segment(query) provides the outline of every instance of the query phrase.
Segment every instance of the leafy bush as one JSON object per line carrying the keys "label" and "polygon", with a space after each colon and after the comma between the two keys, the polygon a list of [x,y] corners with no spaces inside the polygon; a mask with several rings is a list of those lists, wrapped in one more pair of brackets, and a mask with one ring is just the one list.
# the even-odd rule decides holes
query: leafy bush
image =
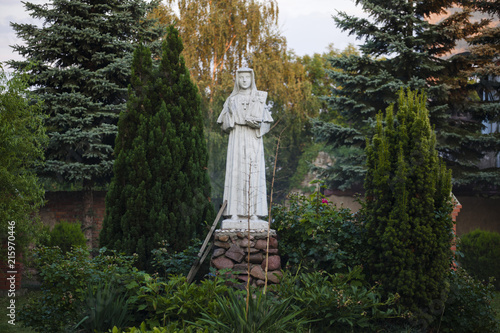
{"label": "leafy bush", "polygon": [[86,297],[89,284],[97,285],[103,281],[108,281],[117,286],[123,286],[131,284],[131,282],[142,278],[142,276],[133,265],[135,258],[119,255],[112,251],[107,251],[104,247],[95,258],[91,258],[87,249],[77,247],[65,253],[59,248],[40,247],[34,249],[34,262],[41,278],[41,292],[37,298],[33,299],[19,311],[19,318],[24,324],[42,332],[62,332],[73,326],[82,319],[78,310]]}
{"label": "leafy bush", "polygon": [[81,229],[81,223],[72,223],[65,221],[61,221],[60,223],[56,224],[52,230],[48,232],[48,237],[41,241],[42,245],[50,247],[58,246],[65,253],[71,250],[72,247],[85,247],[87,241],[83,232]]}
{"label": "leafy bush", "polygon": [[485,285],[480,281],[471,277],[462,267],[456,270],[452,270],[449,275],[450,292],[445,304],[445,308],[440,321],[435,323],[434,326],[440,326],[439,332],[473,333],[488,332],[500,332],[499,320],[495,318],[495,313],[491,304],[494,297],[493,285]]}
{"label": "leafy bush", "polygon": [[381,289],[378,285],[368,288],[364,286],[364,278],[361,267],[357,267],[346,274],[330,274],[322,272],[302,273],[293,276],[289,273],[285,273],[281,283],[276,286],[276,291],[279,296],[291,300],[291,307],[296,311],[301,311],[303,318],[312,321],[311,326],[312,332],[369,332],[380,331],[390,318],[399,318],[403,317],[397,305],[399,295],[390,295],[386,300],[382,300]]}
{"label": "leafy bush", "polygon": [[209,333],[208,329],[202,329],[198,327],[190,325],[180,328],[178,327],[178,323],[174,323],[170,325],[162,327],[154,327],[149,329],[145,323],[143,322],[139,328],[133,327],[129,328],[125,331],[120,330],[116,327],[113,328],[112,333]]}
{"label": "leafy bush", "polygon": [[458,250],[462,253],[463,257],[459,258],[459,262],[463,268],[476,278],[481,280],[488,281],[490,277],[495,277],[494,285],[497,290],[500,290],[500,233],[487,231],[477,229],[462,236],[458,245]]}
{"label": "leafy bush", "polygon": [[240,292],[230,290],[227,295],[221,296],[217,296],[217,313],[202,313],[203,318],[199,320],[197,326],[201,328],[209,327],[211,332],[225,332],[230,333],[235,332],[244,333],[267,332],[283,333],[294,332],[302,332],[304,325],[308,323],[301,315],[301,311],[295,311],[290,308],[291,299],[280,298],[276,298],[269,294],[264,294],[258,291],[255,297],[248,298],[248,312],[246,311],[247,305],[246,295]]}
{"label": "leafy bush", "polygon": [[117,287],[111,281],[101,282],[97,285],[89,284],[85,298],[81,306],[78,310],[78,313],[82,313],[84,317],[74,328],[81,328],[86,332],[106,332],[114,327],[125,327],[130,319],[130,315],[128,305],[128,298],[127,294],[123,292],[123,288]]}
{"label": "leafy bush", "polygon": [[361,225],[349,209],[336,207],[320,194],[316,192],[309,196],[297,195],[290,195],[288,205],[274,206],[272,214],[274,220],[273,228],[277,230],[280,237],[280,254],[288,256],[288,265],[297,269],[300,265],[303,269],[313,271],[322,270],[332,273],[340,270],[347,271],[347,267],[351,267],[361,264],[364,251],[364,231]]}
{"label": "leafy bush", "polygon": [[167,281],[157,278],[147,276],[142,284],[137,289],[137,282],[132,282],[128,287],[136,288],[137,292],[130,300],[134,305],[136,309],[145,313],[146,318],[146,324],[152,327],[164,326],[178,322],[183,323],[187,321],[194,321],[198,319],[202,310],[209,315],[217,312],[216,296],[227,292],[230,288],[227,284],[227,280],[220,276],[216,276],[211,279],[206,279],[197,284],[188,284],[185,276],[178,276],[172,275]]}
{"label": "leafy bush", "polygon": [[181,252],[177,252],[169,248],[168,243],[164,242],[160,243],[161,247],[157,249],[152,250],[152,254],[153,256],[151,264],[153,268],[165,278],[166,278],[170,275],[187,275],[196,259],[202,244],[202,240],[196,239],[191,241],[191,245]]}

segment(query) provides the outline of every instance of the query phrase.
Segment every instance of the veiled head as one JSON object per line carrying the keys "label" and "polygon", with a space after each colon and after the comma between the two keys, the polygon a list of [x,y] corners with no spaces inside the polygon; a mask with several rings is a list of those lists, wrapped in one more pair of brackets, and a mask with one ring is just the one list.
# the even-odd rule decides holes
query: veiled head
{"label": "veiled head", "polygon": [[255,81],[254,72],[251,68],[243,67],[236,71],[236,74],[234,88],[231,96],[238,94],[242,90],[250,89],[253,96],[257,91]]}

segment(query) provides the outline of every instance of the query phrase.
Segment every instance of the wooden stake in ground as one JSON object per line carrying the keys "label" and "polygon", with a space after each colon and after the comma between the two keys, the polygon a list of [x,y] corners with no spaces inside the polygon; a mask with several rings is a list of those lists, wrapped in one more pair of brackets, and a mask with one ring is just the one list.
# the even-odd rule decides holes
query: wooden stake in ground
{"label": "wooden stake in ground", "polygon": [[247,293],[246,304],[246,310],[245,314],[247,320],[248,318],[249,305],[250,289],[250,234],[250,201],[251,181],[252,162],[250,159],[250,166],[248,180],[248,192],[247,199],[248,197],[247,210],[247,245],[247,280],[246,289]]}
{"label": "wooden stake in ground", "polygon": [[271,215],[273,199],[273,193],[275,176],[277,164],[278,154],[280,143],[281,136],[287,127],[283,128],[278,137],[275,156],[272,181],[271,183],[270,200],[268,215],[267,241],[266,243],[265,276],[265,282],[263,291],[264,295],[266,292],[268,281],[268,267],[269,251],[270,237],[270,233],[272,217]]}
{"label": "wooden stake in ground", "polygon": [[222,205],[216,217],[210,230],[205,239],[204,243],[203,243],[195,261],[187,277],[187,283],[191,283],[200,267],[211,250],[212,246],[211,245],[207,251],[204,251],[217,225],[219,220],[221,217],[224,210],[227,205],[227,200],[225,200]]}

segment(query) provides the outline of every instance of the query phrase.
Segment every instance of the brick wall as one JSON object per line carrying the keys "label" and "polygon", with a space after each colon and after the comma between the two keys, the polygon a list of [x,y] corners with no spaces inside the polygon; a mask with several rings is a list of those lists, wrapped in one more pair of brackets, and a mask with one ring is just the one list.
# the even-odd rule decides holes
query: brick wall
{"label": "brick wall", "polygon": [[[452,219],[453,223],[453,230],[455,237],[457,234],[457,227],[456,229],[457,223],[457,217],[462,208],[462,206],[455,196],[453,194],[454,208],[451,214]],[[451,248],[454,253],[456,252],[456,238],[454,238],[452,242],[452,244]]]}
{"label": "brick wall", "polygon": [[[55,192],[46,192],[45,196],[46,202],[45,206],[40,209],[39,213],[44,224],[52,227],[57,223],[64,220],[70,222],[78,222],[82,223],[84,218],[83,203],[84,196],[82,191],[59,191]],[[93,218],[92,237],[92,244],[88,244],[95,248],[99,247],[98,238],[105,212],[105,191],[94,191],[93,195],[92,214]]]}

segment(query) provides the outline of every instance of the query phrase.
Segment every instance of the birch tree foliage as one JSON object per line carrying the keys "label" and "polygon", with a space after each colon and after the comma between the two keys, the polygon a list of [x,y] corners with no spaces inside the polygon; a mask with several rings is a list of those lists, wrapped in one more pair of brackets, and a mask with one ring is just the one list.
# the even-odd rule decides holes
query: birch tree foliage
{"label": "birch tree foliage", "polygon": [[183,39],[186,64],[201,93],[207,141],[210,158],[209,167],[212,184],[212,197],[216,203],[218,197],[222,197],[224,177],[225,153],[227,142],[216,121],[225,100],[232,91],[235,70],[245,65],[255,69],[257,88],[269,92],[268,101],[273,117],[279,124],[266,138],[266,147],[273,150],[265,153],[269,157],[268,166],[273,164],[274,143],[278,134],[285,128],[282,139],[283,154],[278,158],[284,163],[277,177],[285,181],[275,184],[285,192],[289,185],[287,180],[297,167],[294,160],[300,157],[306,142],[310,141],[307,136],[307,117],[318,111],[312,104],[311,84],[307,79],[304,67],[293,53],[288,50],[286,40],[281,34],[278,27],[278,8],[276,0],[262,1],[251,1],[233,0],[211,1],[206,0],[196,1],[189,0],[179,1],[170,0],[158,8],[154,14],[162,23],[174,23]]}

